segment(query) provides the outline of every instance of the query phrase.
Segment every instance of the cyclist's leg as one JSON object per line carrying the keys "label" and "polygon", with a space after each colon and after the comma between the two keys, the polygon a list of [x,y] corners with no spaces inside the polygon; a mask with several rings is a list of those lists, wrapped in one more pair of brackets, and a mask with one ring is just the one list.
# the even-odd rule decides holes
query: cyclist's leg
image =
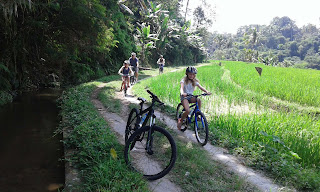
{"label": "cyclist's leg", "polygon": [[123,90],[125,81],[123,75],[122,78],[122,82],[120,91],[122,91]]}
{"label": "cyclist's leg", "polygon": [[198,98],[197,99],[199,110],[201,109],[201,100],[202,99]]}
{"label": "cyclist's leg", "polygon": [[[200,98],[197,98],[198,106],[198,107],[200,111],[201,106],[201,102]],[[196,98],[194,97],[193,96],[190,100],[190,103],[196,103]]]}
{"label": "cyclist's leg", "polygon": [[189,102],[187,99],[183,99],[181,102],[181,103],[183,106],[185,110],[181,117],[181,119],[178,119],[177,127],[180,131],[181,129],[182,122],[186,119],[186,118],[189,113],[190,113]]}
{"label": "cyclist's leg", "polygon": [[127,77],[125,78],[126,80],[125,79],[128,89],[130,87],[129,76],[125,76]]}

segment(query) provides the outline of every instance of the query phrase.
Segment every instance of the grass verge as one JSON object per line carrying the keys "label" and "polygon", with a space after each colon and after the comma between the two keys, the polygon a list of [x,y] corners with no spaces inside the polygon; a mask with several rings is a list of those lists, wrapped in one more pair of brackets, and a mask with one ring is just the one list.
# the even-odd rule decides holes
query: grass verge
{"label": "grass verge", "polygon": [[59,127],[59,131],[65,130],[69,132],[66,140],[64,140],[64,145],[65,149],[71,149],[74,151],[73,155],[65,158],[66,161],[71,161],[74,167],[80,171],[82,181],[80,186],[73,186],[73,191],[144,191],[148,191],[147,183],[140,174],[130,171],[125,164],[123,156],[123,146],[119,144],[114,133],[112,133],[109,126],[95,108],[90,100],[91,93],[96,89],[98,84],[115,79],[115,77],[105,79],[101,79],[97,82],[86,83],[69,89],[64,92],[59,101],[61,110],[60,115],[62,119]]}

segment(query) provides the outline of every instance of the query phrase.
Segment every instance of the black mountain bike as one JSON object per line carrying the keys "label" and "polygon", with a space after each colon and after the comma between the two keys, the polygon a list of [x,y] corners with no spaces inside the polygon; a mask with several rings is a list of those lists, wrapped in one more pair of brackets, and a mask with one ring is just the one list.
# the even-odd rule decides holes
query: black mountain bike
{"label": "black mountain bike", "polygon": [[[193,123],[193,125],[197,141],[203,146],[207,144],[208,138],[208,124],[205,116],[200,110],[198,105],[197,98],[200,96],[205,96],[209,94],[204,93],[200,95],[189,95],[187,96],[192,96],[196,98],[196,103],[190,106],[191,111],[183,123],[181,129],[181,131],[185,131]],[[176,116],[177,120],[181,117],[185,110],[182,104],[180,102],[177,107]]]}
{"label": "black mountain bike", "polygon": [[[140,110],[132,109],[129,115],[125,133],[125,145],[124,154],[125,160],[127,164],[131,168],[141,173],[149,180],[155,180],[160,178],[166,175],[173,167],[175,163],[176,159],[176,145],[174,140],[172,136],[163,128],[155,125],[155,121],[156,117],[154,113],[154,109],[155,103],[163,104],[155,94],[148,90],[147,91],[152,99],[152,103],[151,106],[143,110],[143,105],[146,99],[142,98],[137,98],[140,102]],[[150,123],[147,125],[148,121]]]}

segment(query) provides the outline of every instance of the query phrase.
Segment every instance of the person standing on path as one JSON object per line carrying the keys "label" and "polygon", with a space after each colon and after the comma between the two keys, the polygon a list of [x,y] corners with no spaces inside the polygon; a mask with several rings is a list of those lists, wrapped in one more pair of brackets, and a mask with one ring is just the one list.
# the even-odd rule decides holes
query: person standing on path
{"label": "person standing on path", "polygon": [[139,65],[139,61],[137,57],[136,59],[136,53],[132,52],[131,55],[131,57],[129,59],[130,64],[132,68],[132,70],[134,73],[134,75],[136,79],[136,81],[138,81],[138,77]]}

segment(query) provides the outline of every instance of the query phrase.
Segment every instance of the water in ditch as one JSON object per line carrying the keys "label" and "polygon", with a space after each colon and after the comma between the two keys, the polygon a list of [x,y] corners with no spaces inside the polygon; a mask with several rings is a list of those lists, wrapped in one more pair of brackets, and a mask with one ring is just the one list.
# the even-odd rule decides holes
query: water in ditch
{"label": "water in ditch", "polygon": [[55,131],[59,122],[56,100],[62,91],[54,89],[46,89],[41,91],[25,93],[18,96],[13,103],[8,104],[0,108],[0,192],[36,192],[57,191],[63,187],[64,181],[64,163],[60,160],[63,156],[63,146],[61,142],[62,135],[55,135]]}

